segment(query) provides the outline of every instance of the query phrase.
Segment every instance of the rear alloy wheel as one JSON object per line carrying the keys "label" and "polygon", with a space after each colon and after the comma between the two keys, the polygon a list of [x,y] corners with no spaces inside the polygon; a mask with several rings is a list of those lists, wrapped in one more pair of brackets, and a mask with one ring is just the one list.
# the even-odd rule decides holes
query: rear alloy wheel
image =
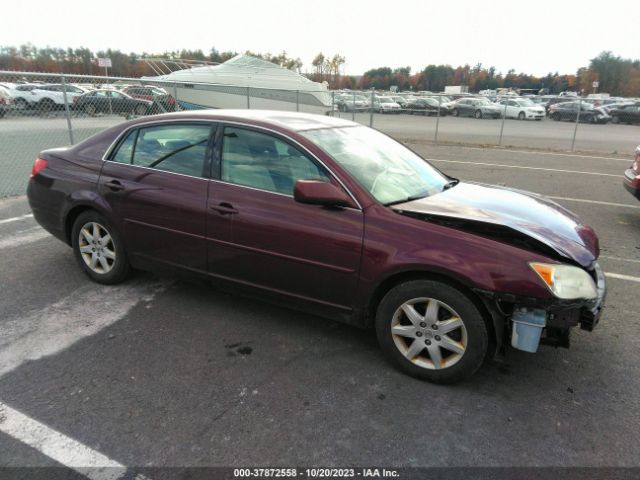
{"label": "rear alloy wheel", "polygon": [[42,112],[46,113],[51,111],[55,108],[55,103],[50,99],[46,98],[42,100],[41,100],[39,104],[38,105],[38,109]]}
{"label": "rear alloy wheel", "polygon": [[74,223],[72,230],[72,245],[77,261],[88,276],[96,282],[106,284],[115,284],[124,280],[130,274],[130,269],[123,246],[118,233],[102,215],[94,211],[87,211],[80,214]]}
{"label": "rear alloy wheel", "polygon": [[477,119],[482,119],[483,115],[481,110],[476,110],[474,114],[474,117]]}
{"label": "rear alloy wheel", "polygon": [[378,340],[387,359],[400,370],[412,376],[436,383],[454,383],[470,376],[482,365],[488,349],[488,334],[486,325],[482,316],[475,304],[461,291],[447,284],[435,281],[419,280],[400,284],[389,291],[382,300],[377,311],[375,323]]}
{"label": "rear alloy wheel", "polygon": [[141,116],[146,114],[147,112],[147,107],[144,105],[140,104],[135,107],[134,111],[136,115],[140,115]]}
{"label": "rear alloy wheel", "polygon": [[518,120],[525,120],[525,118],[526,116],[524,112],[520,112],[518,115]]}
{"label": "rear alloy wheel", "polygon": [[85,113],[91,116],[93,116],[96,114],[97,110],[95,105],[91,104],[86,104],[84,107],[84,109]]}

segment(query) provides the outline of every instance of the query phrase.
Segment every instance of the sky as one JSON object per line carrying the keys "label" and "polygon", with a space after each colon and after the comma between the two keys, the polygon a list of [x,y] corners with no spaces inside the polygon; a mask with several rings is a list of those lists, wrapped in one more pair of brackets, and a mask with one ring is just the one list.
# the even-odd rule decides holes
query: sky
{"label": "sky", "polygon": [[[311,61],[319,51],[330,57],[337,53],[347,58],[342,73],[358,75],[372,68],[387,66],[392,68],[410,66],[415,73],[429,64],[472,65],[479,63],[505,73],[510,69],[542,76],[549,72],[574,73],[602,51],[609,50],[625,58],[640,58],[639,24],[640,20],[640,0],[574,1],[563,0],[509,1],[482,1],[478,0],[377,2],[354,0],[255,0],[196,0],[109,0],[105,2],[30,0],[28,23],[19,21],[1,22],[0,44],[17,46],[29,42],[39,47],[87,47],[94,51],[110,48],[126,52],[151,53],[184,49],[201,49],[207,54],[212,46],[221,51],[287,52],[288,56],[299,57],[304,63],[303,71],[312,71]],[[24,18],[25,6],[16,1],[3,3],[2,17],[6,19]]]}

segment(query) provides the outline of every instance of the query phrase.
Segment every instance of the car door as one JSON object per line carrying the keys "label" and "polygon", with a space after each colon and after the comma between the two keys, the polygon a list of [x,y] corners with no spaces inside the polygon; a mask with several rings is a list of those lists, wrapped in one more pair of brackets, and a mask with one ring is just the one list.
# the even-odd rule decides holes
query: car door
{"label": "car door", "polygon": [[[216,179],[211,181],[207,217],[209,268],[210,274],[293,297],[312,301],[342,310],[349,310],[357,285],[363,237],[363,212],[358,208],[333,208],[297,203],[292,196],[296,180],[315,179],[331,182],[342,188],[340,184],[328,171],[303,149],[277,134],[244,126],[225,125],[216,155]],[[230,226],[230,240],[223,239],[225,224]]]}
{"label": "car door", "polygon": [[127,251],[133,262],[154,262],[198,272],[206,273],[205,215],[209,181],[211,143],[216,125],[211,123],[176,122],[146,125],[131,129],[117,147],[104,162],[99,181],[99,192],[109,205],[118,228],[124,235]]}

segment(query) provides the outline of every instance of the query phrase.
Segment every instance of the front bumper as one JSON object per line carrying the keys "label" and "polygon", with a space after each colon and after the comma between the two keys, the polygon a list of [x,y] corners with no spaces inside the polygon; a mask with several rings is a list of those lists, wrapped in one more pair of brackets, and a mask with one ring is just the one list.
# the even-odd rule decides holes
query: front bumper
{"label": "front bumper", "polygon": [[640,200],[640,178],[636,177],[632,169],[627,169],[623,178],[623,184],[626,190],[630,193],[635,197]]}
{"label": "front bumper", "polygon": [[555,298],[545,299],[526,297],[511,294],[479,290],[475,290],[482,298],[492,319],[499,348],[508,345],[512,332],[512,316],[519,309],[544,311],[546,315],[546,321],[540,343],[566,347],[569,347],[569,333],[572,328],[578,326],[583,330],[592,331],[599,322],[601,317],[606,297],[606,282],[604,274],[597,261],[588,272],[596,283],[597,297],[593,299],[564,300]]}

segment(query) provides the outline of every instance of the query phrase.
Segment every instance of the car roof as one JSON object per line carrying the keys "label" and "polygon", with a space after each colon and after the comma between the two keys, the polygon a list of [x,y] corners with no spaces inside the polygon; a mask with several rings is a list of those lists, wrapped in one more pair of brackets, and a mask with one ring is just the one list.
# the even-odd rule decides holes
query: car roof
{"label": "car roof", "polygon": [[[268,123],[278,127],[290,130],[297,131],[354,126],[360,126],[358,123],[326,115],[321,115],[304,113],[264,110],[218,109],[210,110],[190,110],[174,113],[170,113],[157,116],[154,118],[161,119],[176,119],[213,120],[222,121],[227,120],[231,121],[235,120],[256,123]],[[146,120],[151,120],[148,116]]]}

